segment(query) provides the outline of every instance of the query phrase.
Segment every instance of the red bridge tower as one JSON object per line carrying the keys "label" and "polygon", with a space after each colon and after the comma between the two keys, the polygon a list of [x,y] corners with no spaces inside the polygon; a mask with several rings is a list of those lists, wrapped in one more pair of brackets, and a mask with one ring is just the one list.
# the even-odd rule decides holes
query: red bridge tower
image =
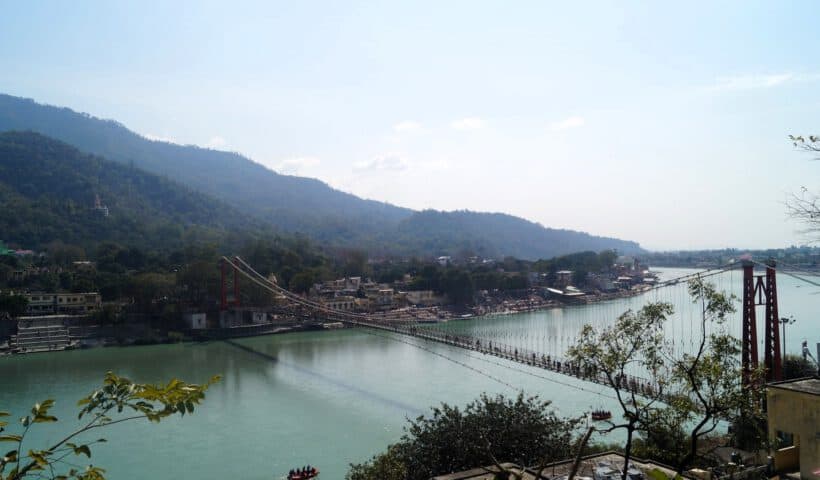
{"label": "red bridge tower", "polygon": [[766,267],[765,282],[763,275],[754,275],[754,263],[750,260],[743,260],[743,314],[742,337],[742,367],[744,384],[748,384],[751,380],[751,372],[757,368],[759,360],[757,346],[756,317],[756,306],[765,305],[764,366],[766,370],[766,378],[767,382],[782,380],[782,360],[780,348],[775,262],[771,260],[767,262]]}

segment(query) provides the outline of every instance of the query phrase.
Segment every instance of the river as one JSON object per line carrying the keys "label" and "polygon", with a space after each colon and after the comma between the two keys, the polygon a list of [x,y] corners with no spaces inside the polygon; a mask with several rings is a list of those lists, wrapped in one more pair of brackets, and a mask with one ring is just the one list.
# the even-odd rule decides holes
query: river
{"label": "river", "polygon": [[[320,467],[324,479],[342,479],[350,462],[362,462],[401,436],[407,419],[428,412],[431,406],[444,402],[463,405],[485,392],[515,394],[514,388],[549,399],[561,415],[574,415],[596,407],[615,408],[606,388],[557,374],[536,370],[443,345],[372,334],[358,329],[254,337],[227,342],[197,343],[57,352],[0,358],[0,410],[12,411],[13,419],[23,415],[34,402],[49,398],[59,399],[53,410],[60,423],[35,425],[26,448],[35,448],[55,440],[76,424],[76,401],[99,385],[107,369],[140,382],[159,382],[175,377],[199,383],[218,373],[224,379],[210,389],[202,406],[191,416],[170,418],[158,425],[141,422],[116,425],[100,432],[110,442],[93,446],[93,463],[106,468],[111,479],[233,478],[252,479],[278,478],[291,468],[309,463]],[[534,347],[559,355],[585,322],[605,325],[626,308],[637,308],[648,300],[669,300],[677,305],[687,302],[683,285],[668,290],[610,302],[527,313],[467,319],[440,325],[444,328],[500,338],[506,343]],[[798,321],[787,328],[788,353],[798,353],[804,337],[813,345],[820,337],[816,316],[820,290],[781,274],[778,281],[781,316],[793,316]],[[685,311],[670,319],[668,335],[686,349],[692,317]],[[740,293],[740,272],[718,276],[717,286]],[[661,268],[663,278],[672,278],[692,271]],[[740,330],[739,312],[734,322]]]}

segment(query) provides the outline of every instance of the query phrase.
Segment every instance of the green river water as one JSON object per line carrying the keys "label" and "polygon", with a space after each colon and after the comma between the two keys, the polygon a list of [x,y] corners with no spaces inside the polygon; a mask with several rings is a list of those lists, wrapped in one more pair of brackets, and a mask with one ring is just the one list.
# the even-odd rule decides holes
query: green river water
{"label": "green river water", "polygon": [[[213,478],[264,479],[279,478],[291,468],[310,463],[321,468],[323,479],[342,479],[350,462],[362,462],[401,436],[406,417],[418,416],[441,402],[463,405],[484,392],[516,394],[506,383],[551,400],[560,414],[575,415],[595,407],[615,408],[604,387],[438,344],[422,344],[440,356],[414,346],[419,340],[388,338],[357,329],[253,337],[222,342],[82,350],[0,358],[0,408],[21,417],[34,402],[49,398],[59,399],[54,409],[61,422],[36,426],[27,444],[32,449],[59,438],[75,424],[78,400],[98,385],[107,369],[140,382],[159,382],[175,377],[199,383],[218,373],[223,381],[212,388],[194,415],[170,419],[158,425],[139,422],[116,425],[87,440],[105,436],[110,442],[94,446],[92,462],[106,468],[111,479],[140,479]],[[535,312],[452,321],[435,327],[496,338],[506,343],[561,354],[584,323],[607,324],[624,309],[640,307],[647,300],[667,300],[679,305],[687,302],[683,285],[665,291],[604,303]],[[798,319],[787,331],[788,353],[799,353],[800,341],[807,338],[812,346],[820,339],[818,289],[779,274],[780,314]],[[694,314],[679,306],[680,313],[669,322],[668,337],[685,350]],[[739,293],[740,272],[721,276],[717,286]],[[663,278],[674,278],[686,270],[663,270]]]}

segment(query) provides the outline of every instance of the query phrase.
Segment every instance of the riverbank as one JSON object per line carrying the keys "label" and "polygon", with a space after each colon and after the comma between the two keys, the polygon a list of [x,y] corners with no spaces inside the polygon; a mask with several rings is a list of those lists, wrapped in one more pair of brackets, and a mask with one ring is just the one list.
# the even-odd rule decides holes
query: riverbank
{"label": "riverbank", "polygon": [[[135,346],[203,341],[343,328],[351,327],[340,322],[304,321],[287,321],[280,323],[260,323],[221,328],[158,331],[145,325],[124,324],[119,326],[109,325],[59,326],[62,343],[56,345],[50,338],[37,343],[42,343],[48,348],[40,348],[36,345],[17,345],[22,340],[35,334],[40,335],[56,327],[51,317],[34,318],[30,317],[18,323],[18,333],[4,344],[0,344],[0,356],[49,352],[85,348],[120,346]],[[628,290],[607,293],[601,292],[589,294],[567,301],[545,298],[538,289],[530,289],[524,294],[524,298],[504,296],[484,297],[476,306],[411,307],[372,314],[373,318],[398,321],[415,321],[419,323],[436,323],[492,316],[539,312],[550,309],[572,307],[635,297],[651,289],[647,284]],[[72,318],[71,325],[76,324],[76,319]]]}

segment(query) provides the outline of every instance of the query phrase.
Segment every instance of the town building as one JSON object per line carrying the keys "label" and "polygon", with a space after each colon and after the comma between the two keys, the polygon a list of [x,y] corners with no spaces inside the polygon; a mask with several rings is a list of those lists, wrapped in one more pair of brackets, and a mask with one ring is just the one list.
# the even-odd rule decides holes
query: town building
{"label": "town building", "polygon": [[555,286],[560,288],[564,288],[572,284],[573,271],[567,270],[561,270],[556,272],[556,277]]}
{"label": "town building", "polygon": [[776,439],[778,445],[774,453],[774,467],[776,471],[786,473],[799,471],[801,479],[820,479],[820,378],[814,377],[772,383],[767,386],[767,408],[769,439]]}
{"label": "town building", "polygon": [[41,315],[70,314],[79,315],[92,313],[101,309],[101,297],[99,293],[34,293],[24,294],[28,302],[26,314],[31,315]]}
{"label": "town building", "polygon": [[356,298],[352,296],[337,296],[330,299],[324,300],[322,302],[326,307],[334,310],[351,312],[355,309],[356,305]]}
{"label": "town building", "polygon": [[384,288],[380,285],[374,284],[365,288],[365,295],[370,301],[372,310],[379,311],[386,311],[393,308],[394,299],[393,298],[394,292],[392,288]]}
{"label": "town building", "polygon": [[99,214],[104,217],[109,217],[109,209],[107,205],[103,205],[99,196],[100,195],[95,195],[94,211],[95,211]]}
{"label": "town building", "polygon": [[193,312],[189,313],[183,313],[182,317],[185,324],[187,328],[195,330],[207,328],[207,317],[206,313],[200,312]]}

